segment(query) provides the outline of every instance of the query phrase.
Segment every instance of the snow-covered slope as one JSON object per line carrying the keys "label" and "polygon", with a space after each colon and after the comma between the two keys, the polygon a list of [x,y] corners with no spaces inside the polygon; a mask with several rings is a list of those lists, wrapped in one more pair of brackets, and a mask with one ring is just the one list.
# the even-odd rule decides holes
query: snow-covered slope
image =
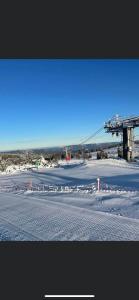
{"label": "snow-covered slope", "polygon": [[100,212],[93,211],[73,205],[64,204],[57,201],[56,202],[49,197],[45,200],[38,197],[28,197],[16,195],[8,195],[2,194],[2,199],[1,204],[3,208],[0,213],[0,239],[3,240],[133,240],[139,240],[139,220],[136,220],[122,217],[118,217],[114,215]]}
{"label": "snow-covered slope", "polygon": [[[124,160],[111,158],[106,160],[99,160],[91,159],[88,161],[74,160],[68,162],[59,161],[59,168],[43,168],[25,171],[17,174],[0,176],[0,240],[139,240],[139,163],[128,163]],[[100,192],[97,191],[97,178],[100,177]]]}

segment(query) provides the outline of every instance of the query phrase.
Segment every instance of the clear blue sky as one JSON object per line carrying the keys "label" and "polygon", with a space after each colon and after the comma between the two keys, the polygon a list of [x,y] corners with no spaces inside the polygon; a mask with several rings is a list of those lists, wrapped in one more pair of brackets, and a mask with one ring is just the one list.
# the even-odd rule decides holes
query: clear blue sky
{"label": "clear blue sky", "polygon": [[[35,147],[42,147],[71,144],[79,143],[81,138],[89,135],[101,127],[105,121],[115,114],[119,114],[123,116],[134,115],[139,115],[139,60],[99,60],[89,59],[85,60],[63,59],[52,60],[48,59],[18,59],[8,60],[0,59],[0,66],[0,150],[17,149]],[[103,132],[90,142],[96,142],[112,140],[111,136]]]}

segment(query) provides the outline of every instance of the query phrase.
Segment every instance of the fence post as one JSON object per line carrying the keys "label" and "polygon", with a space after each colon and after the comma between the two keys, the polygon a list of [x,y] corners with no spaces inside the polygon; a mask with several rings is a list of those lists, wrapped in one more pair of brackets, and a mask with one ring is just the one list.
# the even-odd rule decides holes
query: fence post
{"label": "fence post", "polygon": [[99,193],[100,190],[100,178],[97,178],[97,187]]}
{"label": "fence post", "polygon": [[28,186],[28,190],[32,190],[32,180],[30,180]]}

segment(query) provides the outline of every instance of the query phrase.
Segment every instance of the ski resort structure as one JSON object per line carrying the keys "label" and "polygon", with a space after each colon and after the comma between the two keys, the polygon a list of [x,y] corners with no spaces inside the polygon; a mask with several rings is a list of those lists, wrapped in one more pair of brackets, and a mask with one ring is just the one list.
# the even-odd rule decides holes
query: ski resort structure
{"label": "ski resort structure", "polygon": [[117,115],[107,122],[105,122],[104,129],[105,129],[107,133],[112,133],[112,135],[116,134],[118,136],[120,133],[123,137],[123,158],[127,160],[128,161],[132,161],[134,157],[133,147],[134,143],[134,129],[135,127],[139,127],[139,116],[134,117],[122,118],[118,116],[120,115]]}

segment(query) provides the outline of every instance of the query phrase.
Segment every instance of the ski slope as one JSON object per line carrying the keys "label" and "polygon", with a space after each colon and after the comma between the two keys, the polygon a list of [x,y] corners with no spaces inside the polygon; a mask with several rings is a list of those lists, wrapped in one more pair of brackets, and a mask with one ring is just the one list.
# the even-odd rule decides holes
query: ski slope
{"label": "ski slope", "polygon": [[[114,240],[139,240],[139,163],[127,163],[126,161],[114,158],[106,160],[96,160],[93,158],[88,161],[74,160],[70,162],[59,162],[60,168],[41,168],[37,170],[34,169],[22,172],[15,173],[0,176],[0,240],[11,240],[21,241],[45,240],[43,241],[54,240],[62,241],[75,240],[91,241],[99,240],[103,241]],[[100,177],[100,192],[97,191],[97,178]]]}

